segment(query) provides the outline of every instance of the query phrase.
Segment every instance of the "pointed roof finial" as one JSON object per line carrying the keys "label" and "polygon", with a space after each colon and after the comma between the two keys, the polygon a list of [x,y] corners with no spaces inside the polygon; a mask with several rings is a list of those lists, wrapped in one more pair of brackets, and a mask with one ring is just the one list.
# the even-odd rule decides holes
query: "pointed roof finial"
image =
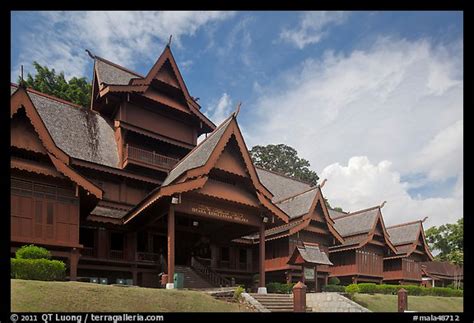
{"label": "pointed roof finial", "polygon": [[167,46],[168,47],[170,47],[172,39],[172,35],[169,36],[169,40]]}
{"label": "pointed roof finial", "polygon": [[383,202],[380,206],[380,208],[383,208],[384,206],[387,202],[388,201],[383,201]]}
{"label": "pointed roof finial", "polygon": [[24,81],[23,69],[23,65],[21,65],[20,68],[20,78],[19,87],[25,88],[26,90],[26,85]]}
{"label": "pointed roof finial", "polygon": [[85,50],[92,59],[95,59],[97,57],[93,54],[92,54],[90,50],[86,49]]}
{"label": "pointed roof finial", "polygon": [[240,111],[241,103],[243,102],[239,102],[237,105],[236,109],[234,113],[234,117],[237,117]]}
{"label": "pointed roof finial", "polygon": [[428,216],[424,217],[424,219],[420,222],[424,223],[428,218]]}
{"label": "pointed roof finial", "polygon": [[320,188],[322,188],[325,184],[327,181],[327,179],[324,179],[322,183],[320,184]]}

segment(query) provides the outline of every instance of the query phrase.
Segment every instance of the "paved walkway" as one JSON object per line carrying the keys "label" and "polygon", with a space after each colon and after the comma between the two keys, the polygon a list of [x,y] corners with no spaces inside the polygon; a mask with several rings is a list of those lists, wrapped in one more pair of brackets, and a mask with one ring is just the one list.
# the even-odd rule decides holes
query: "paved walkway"
{"label": "paved walkway", "polygon": [[325,293],[310,293],[306,294],[307,306],[311,307],[313,312],[370,312],[369,310],[356,303],[349,299],[337,293],[329,292]]}

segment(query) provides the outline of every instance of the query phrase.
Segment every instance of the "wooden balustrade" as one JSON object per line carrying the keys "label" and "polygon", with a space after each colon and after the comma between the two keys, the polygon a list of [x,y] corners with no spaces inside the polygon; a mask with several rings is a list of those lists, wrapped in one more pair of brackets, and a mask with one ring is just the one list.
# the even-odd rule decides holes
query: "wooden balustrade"
{"label": "wooden balustrade", "polygon": [[288,266],[287,262],[289,257],[287,256],[283,256],[285,257],[281,257],[270,259],[265,259],[265,269],[268,270],[274,270],[286,268]]}
{"label": "wooden balustrade", "polygon": [[156,153],[156,152],[143,149],[127,144],[124,150],[124,160],[138,161],[138,162],[153,166],[157,166],[164,169],[169,170],[173,168],[179,160],[177,159]]}
{"label": "wooden balustrade", "polygon": [[209,267],[203,264],[198,260],[194,257],[192,257],[191,260],[191,267],[199,273],[207,278],[207,280],[211,282],[212,284],[223,287],[224,286],[232,286],[234,285],[232,281],[224,277],[217,273]]}
{"label": "wooden balustrade", "polygon": [[119,260],[123,260],[124,258],[124,252],[120,250],[109,250],[109,257],[110,259]]}
{"label": "wooden balustrade", "polygon": [[159,260],[159,254],[155,253],[147,252],[136,252],[136,259],[137,261],[146,262],[158,262]]}

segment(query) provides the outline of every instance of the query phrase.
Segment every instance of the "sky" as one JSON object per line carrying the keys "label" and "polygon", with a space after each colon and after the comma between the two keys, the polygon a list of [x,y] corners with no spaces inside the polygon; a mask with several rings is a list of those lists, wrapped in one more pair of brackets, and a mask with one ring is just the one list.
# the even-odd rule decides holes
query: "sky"
{"label": "sky", "polygon": [[65,73],[66,78],[77,76],[91,80],[93,62],[84,49],[145,75],[159,56],[172,34],[172,50],[191,95],[197,97],[204,113],[216,124],[224,120],[242,102],[238,120],[248,146],[284,143],[297,149],[299,156],[308,160],[321,179],[328,179],[322,190],[333,206],[340,206],[346,211],[354,211],[387,202],[382,211],[386,225],[427,218],[424,227],[454,222],[463,216],[463,12],[412,11],[354,12],[323,11],[233,12],[122,12],[118,11],[104,12],[33,12],[23,11],[11,13],[11,81],[16,82],[22,64],[26,73],[34,74],[33,61]]}

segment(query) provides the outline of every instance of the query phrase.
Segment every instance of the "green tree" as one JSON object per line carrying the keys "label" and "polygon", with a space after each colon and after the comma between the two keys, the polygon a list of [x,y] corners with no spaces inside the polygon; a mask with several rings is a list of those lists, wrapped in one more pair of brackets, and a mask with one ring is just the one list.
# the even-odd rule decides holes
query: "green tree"
{"label": "green tree", "polygon": [[[89,106],[91,98],[91,84],[88,83],[85,77],[80,78],[74,77],[67,81],[64,76],[64,71],[57,74],[54,68],[50,70],[48,67],[41,65],[35,61],[33,65],[36,71],[34,77],[29,73],[23,82],[26,86],[41,92],[47,94],[60,98],[85,107]],[[21,78],[18,78],[18,83],[22,83]]]}
{"label": "green tree", "polygon": [[455,223],[442,225],[438,227],[434,226],[425,231],[426,238],[431,249],[441,251],[434,258],[441,261],[449,261],[456,264],[461,265],[463,264],[463,217]]}
{"label": "green tree", "polygon": [[311,170],[309,161],[299,157],[297,151],[292,147],[282,144],[273,145],[272,143],[266,146],[262,146],[258,145],[251,148],[250,153],[253,160],[254,164],[268,170],[275,171],[302,181],[306,182],[311,185],[316,185],[319,178],[315,171]]}

